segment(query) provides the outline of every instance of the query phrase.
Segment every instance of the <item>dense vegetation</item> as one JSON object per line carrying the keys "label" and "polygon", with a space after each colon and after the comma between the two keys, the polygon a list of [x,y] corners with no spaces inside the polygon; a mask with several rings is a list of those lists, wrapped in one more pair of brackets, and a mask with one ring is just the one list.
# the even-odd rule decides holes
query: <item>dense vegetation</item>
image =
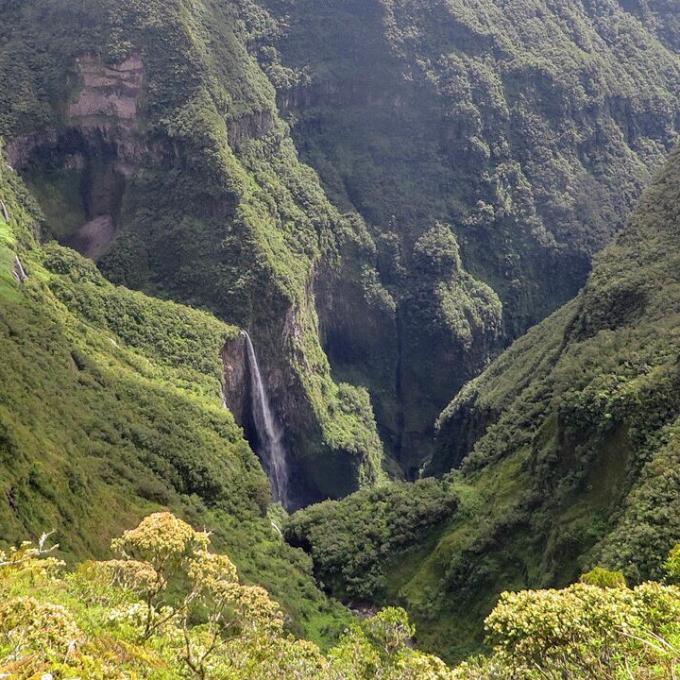
{"label": "dense vegetation", "polygon": [[101,562],[85,562],[70,574],[62,574],[63,562],[45,555],[50,551],[44,536],[36,548],[27,543],[7,554],[0,552],[0,671],[18,679],[42,677],[43,672],[54,678],[84,677],[91,678],[219,678],[235,680],[285,678],[320,680],[364,678],[443,680],[450,675],[443,663],[408,647],[412,629],[403,610],[387,609],[371,619],[346,630],[339,644],[325,657],[314,643],[294,639],[285,632],[283,611],[262,587],[243,585],[229,556],[209,552],[210,534],[196,531],[169,513],[155,513],[111,543],[118,558]]}
{"label": "dense vegetation", "polygon": [[[462,5],[456,2],[293,2],[271,0],[139,2],[32,0],[4,3],[0,77],[15,84],[0,95],[0,135],[8,138],[12,158],[39,198],[51,232],[65,243],[78,244],[84,224],[108,215],[116,239],[96,250],[99,267],[114,282],[210,310],[223,320],[248,329],[255,340],[296,471],[294,483],[298,503],[342,495],[381,478],[383,447],[390,456],[388,470],[413,478],[433,451],[433,421],[455,392],[511,340],[576,293],[586,278],[591,255],[619,229],[642,187],[672,145],[676,131],[680,69],[672,14],[661,1],[636,8],[614,2],[552,4],[537,0]],[[460,251],[448,266],[436,260],[438,247]],[[298,161],[298,149],[323,179]]]}
{"label": "dense vegetation", "polygon": [[[505,594],[486,622],[493,655],[470,661],[451,672],[439,659],[413,650],[409,644],[414,632],[403,609],[389,608],[348,628],[338,644],[325,655],[316,645],[285,635],[282,610],[263,588],[241,584],[236,568],[228,556],[209,551],[210,535],[195,530],[169,513],[155,513],[111,543],[117,559],[83,563],[67,574],[43,536],[37,546],[26,543],[0,556],[0,671],[16,679],[30,679],[48,673],[50,678],[87,677],[182,678],[246,680],[284,678],[303,680],[455,680],[559,678],[673,678],[680,665],[680,588],[650,582],[629,590],[621,574],[599,569],[584,575],[582,582],[563,591],[532,591]],[[667,569],[671,579],[680,577],[680,545],[668,558]]]}
{"label": "dense vegetation", "polygon": [[[338,305],[328,316],[328,352],[337,371],[369,386],[386,445],[412,475],[431,452],[433,420],[464,382],[477,374],[501,343],[514,338],[573,296],[585,281],[591,256],[619,231],[637,198],[676,141],[680,86],[677,3],[665,1],[498,0],[349,0],[341,2],[265,0],[273,16],[282,20],[277,37],[262,53],[304,159],[317,170],[330,197],[343,209],[356,209],[364,217],[375,240],[380,278],[398,309],[391,326],[376,334],[372,325],[347,323]],[[438,221],[456,234],[468,278],[433,271],[437,286],[424,296],[419,243]],[[480,314],[467,302],[472,276],[488,284],[503,304],[502,316],[496,298],[493,314]],[[361,360],[362,353],[383,354],[389,346],[391,371]],[[476,308],[488,309],[489,292],[476,283]],[[278,80],[279,62],[293,71]],[[466,318],[473,333],[462,330],[458,318]],[[450,290],[445,298],[435,291],[443,286]]]}
{"label": "dense vegetation", "polygon": [[[680,372],[680,151],[673,152],[620,237],[604,252],[680,131],[680,26],[673,0],[427,0],[0,0],[0,116],[0,566],[0,671],[21,677],[271,678],[365,679],[674,678],[679,669],[680,571]],[[252,336],[289,457],[294,508],[324,500],[290,516],[271,502],[267,480],[250,444],[247,417],[229,398],[248,404],[247,367],[235,348],[241,327]],[[60,551],[51,557],[21,541],[54,528]],[[453,670],[421,649],[462,664]],[[229,386],[226,353],[239,377]],[[110,540],[151,513],[138,528]],[[360,610],[358,618],[332,597]]]}
{"label": "dense vegetation", "polygon": [[[680,487],[678,481],[678,420],[680,416],[677,330],[680,310],[679,249],[680,151],[674,152],[617,242],[597,258],[593,274],[581,295],[521,338],[478,378],[468,384],[443,413],[438,424],[438,450],[431,469],[442,473],[463,463],[462,469],[446,475],[440,484],[456,498],[451,510],[406,551],[382,538],[385,551],[368,551],[370,566],[363,565],[363,551],[352,552],[341,570],[333,562],[337,544],[351,552],[365,518],[383,514],[380,498],[366,493],[306,510],[292,518],[297,544],[308,542],[318,575],[342,597],[368,597],[352,590],[355,576],[364,572],[387,575],[372,595],[377,602],[398,602],[408,608],[419,630],[418,642],[449,658],[460,658],[481,642],[481,623],[501,591],[566,585],[595,564],[622,571],[633,584],[663,574],[662,559],[680,536]],[[408,499],[416,507],[429,504],[430,486],[412,485]],[[401,504],[395,502],[395,517],[382,518],[379,527],[393,525],[402,514]]]}
{"label": "dense vegetation", "polygon": [[[12,544],[54,528],[64,559],[107,555],[110,538],[155,508],[168,507],[214,532],[215,545],[227,547],[245,579],[266,585],[281,601],[293,629],[318,640],[333,636],[348,616],[319,592],[311,579],[309,559],[284,544],[268,517],[271,501],[267,481],[243,434],[221,402],[221,346],[238,331],[204,313],[117,287],[105,281],[93,264],[76,253],[53,244],[38,247],[34,234],[39,219],[20,181],[2,165],[0,189],[9,222],[0,214],[0,260],[4,269],[0,285],[0,384],[0,536],[3,544]],[[29,278],[20,285],[11,273],[17,254]]]}
{"label": "dense vegetation", "polygon": [[288,542],[306,549],[313,556],[316,578],[343,599],[371,603],[385,597],[386,578],[398,565],[384,563],[396,555],[402,560],[407,549],[421,542],[425,532],[448,517],[458,504],[458,497],[450,484],[428,479],[409,484],[396,483],[358,492],[336,503],[329,501],[312,506],[304,512],[296,513],[287,525],[285,534]]}
{"label": "dense vegetation", "polygon": [[[0,107],[0,136],[6,136],[9,156],[41,201],[49,231],[66,243],[77,243],[84,222],[103,217],[112,220],[116,238],[102,249],[97,263],[110,280],[157,295],[209,309],[221,319],[248,329],[256,344],[298,474],[292,481],[298,502],[345,494],[381,477],[382,451],[366,390],[334,383],[320,342],[312,281],[319,266],[333,267],[343,247],[370,248],[362,221],[343,218],[328,202],[313,172],[301,164],[283,123],[277,118],[273,87],[246,50],[248,36],[238,3],[196,2],[152,2],[93,0],[84,2],[31,0],[27,3],[5,3],[0,31],[0,78],[15,85],[3,92]],[[129,74],[137,68],[143,87]]]}

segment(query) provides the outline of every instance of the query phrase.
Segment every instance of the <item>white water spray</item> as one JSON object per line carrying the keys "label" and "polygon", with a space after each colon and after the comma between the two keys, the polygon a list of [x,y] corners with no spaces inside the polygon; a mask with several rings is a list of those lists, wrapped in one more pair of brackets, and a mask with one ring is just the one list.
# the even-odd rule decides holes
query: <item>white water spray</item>
{"label": "white water spray", "polygon": [[281,503],[284,507],[288,507],[288,470],[286,453],[283,441],[283,432],[274,418],[267,393],[261,376],[257,359],[251,339],[246,331],[240,331],[245,338],[250,378],[251,400],[253,419],[258,439],[258,452],[267,473],[271,486],[274,500]]}
{"label": "white water spray", "polygon": [[26,273],[18,256],[15,256],[15,261],[13,270],[13,274],[16,280],[20,283],[24,283],[28,279],[28,275]]}

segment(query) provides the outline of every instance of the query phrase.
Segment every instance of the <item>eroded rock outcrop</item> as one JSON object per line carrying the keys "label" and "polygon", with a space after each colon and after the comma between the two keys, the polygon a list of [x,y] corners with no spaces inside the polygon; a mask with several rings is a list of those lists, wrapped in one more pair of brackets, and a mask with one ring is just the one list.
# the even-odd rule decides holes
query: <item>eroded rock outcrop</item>
{"label": "eroded rock outcrop", "polygon": [[107,64],[95,55],[87,54],[75,59],[80,83],[76,98],[68,107],[63,126],[30,133],[12,138],[6,147],[11,166],[27,173],[35,185],[45,187],[51,184],[63,193],[55,206],[48,202],[44,207],[49,223],[56,216],[50,212],[64,212],[63,185],[73,186],[67,210],[74,215],[72,223],[59,225],[59,240],[95,260],[106,252],[116,233],[127,179],[133,176],[139,166],[159,157],[158,149],[148,146],[138,133],[139,110],[138,102],[144,82],[144,68],[140,55],[134,54],[117,64]]}
{"label": "eroded rock outcrop", "polygon": [[229,143],[233,149],[239,150],[247,140],[262,138],[272,130],[274,122],[271,110],[260,110],[254,112],[242,115],[227,122],[228,136]]}
{"label": "eroded rock outcrop", "polygon": [[22,284],[29,278],[25,271],[23,266],[18,256],[16,256],[13,267],[13,275],[18,283]]}
{"label": "eroded rock outcrop", "polygon": [[83,156],[73,149],[77,138],[81,140],[81,146],[94,145],[104,145],[112,147],[119,161],[132,161],[138,158],[140,151],[139,145],[135,143],[134,132],[138,116],[138,101],[144,81],[144,67],[140,55],[132,55],[119,64],[107,65],[98,56],[87,54],[78,58],[75,65],[79,79],[79,91],[76,99],[68,107],[63,126],[34,131],[10,138],[7,143],[7,154],[12,166],[17,169],[24,168],[32,161],[37,153],[47,150],[64,155],[64,164],[82,163],[82,159],[73,161],[72,157]]}
{"label": "eroded rock outcrop", "polygon": [[135,54],[128,57],[119,64],[105,64],[94,55],[85,55],[76,60],[83,85],[78,97],[69,107],[69,116],[73,119],[79,119],[84,125],[87,121],[98,126],[102,120],[114,121],[118,124],[133,125],[137,117],[137,100],[142,88],[144,77],[144,67],[140,56]]}

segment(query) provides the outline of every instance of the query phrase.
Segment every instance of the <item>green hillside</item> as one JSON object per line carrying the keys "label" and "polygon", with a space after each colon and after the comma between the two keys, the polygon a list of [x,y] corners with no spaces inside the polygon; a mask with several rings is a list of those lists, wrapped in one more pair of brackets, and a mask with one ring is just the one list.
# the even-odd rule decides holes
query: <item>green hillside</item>
{"label": "green hillside", "polygon": [[361,222],[342,217],[327,201],[313,173],[298,162],[295,149],[276,113],[273,88],[246,48],[251,37],[239,5],[211,2],[115,2],[91,0],[81,3],[33,1],[7,4],[2,14],[0,74],[16,85],[3,93],[0,108],[0,136],[6,136],[9,161],[21,173],[37,197],[46,216],[48,232],[94,258],[108,279],[158,296],[212,310],[221,319],[248,329],[256,344],[298,474],[294,479],[297,502],[344,494],[380,478],[382,454],[366,392],[347,384],[340,386],[331,380],[329,363],[320,345],[313,283],[317,270],[337,267],[339,254],[344,248],[370,252],[370,241]]}
{"label": "green hillside", "polygon": [[[445,475],[440,483],[412,485],[407,492],[409,507],[424,508],[433,502],[437,511],[428,511],[434,526],[428,529],[418,515],[406,513],[402,501],[384,506],[380,497],[363,492],[341,501],[316,506],[294,515],[288,530],[294,544],[305,546],[313,555],[317,577],[345,599],[401,603],[409,609],[419,630],[419,644],[458,659],[481,642],[481,623],[502,591],[566,585],[597,564],[621,570],[632,583],[662,576],[663,557],[680,536],[680,492],[677,475],[679,401],[678,380],[680,289],[680,213],[680,151],[675,151],[644,197],[622,235],[596,259],[594,271],[582,293],[518,341],[454,399],[438,420],[438,449],[432,467],[445,472],[462,462],[462,469]],[[368,517],[367,536],[357,530]],[[337,547],[346,555],[338,568]],[[378,513],[386,515],[378,525],[372,521]]]}
{"label": "green hillside", "polygon": [[[634,203],[677,140],[680,73],[676,36],[677,8],[674,2],[495,0],[412,0],[346,0],[342,2],[266,0],[283,25],[273,41],[280,61],[295,74],[277,82],[277,61],[269,67],[302,157],[318,171],[329,195],[341,209],[356,209],[365,219],[376,243],[378,274],[396,302],[394,327],[379,334],[328,315],[328,355],[339,374],[363,381],[373,394],[378,423],[388,448],[412,476],[432,451],[432,422],[463,383],[479,374],[489,357],[575,295],[586,280],[592,256],[620,230]],[[422,264],[422,241],[437,222],[447,225],[457,239],[467,277]],[[390,351],[391,371],[360,359],[368,353],[383,354]],[[471,276],[494,289],[475,283],[474,306],[468,304]],[[270,47],[261,58],[272,61]]]}
{"label": "green hillside", "polygon": [[226,322],[247,328],[255,340],[294,465],[297,504],[345,494],[381,479],[383,468],[412,479],[433,452],[433,421],[452,396],[509,342],[574,295],[586,279],[592,254],[612,237],[676,138],[680,62],[663,2],[639,12],[614,2],[552,4],[539,1],[461,3],[323,2],[134,2],[32,0],[4,5],[0,73],[11,83],[0,99],[0,135],[6,137],[9,157],[38,198],[53,236],[93,257],[109,280],[158,296],[208,309]]}
{"label": "green hillside", "polygon": [[[0,473],[0,536],[4,546],[53,530],[66,560],[108,555],[111,538],[155,509],[170,507],[196,525],[211,529],[216,545],[228,548],[244,578],[271,588],[288,612],[294,630],[320,640],[333,636],[348,615],[321,594],[311,579],[308,558],[285,545],[270,520],[272,509],[267,479],[229,411],[222,406],[220,349],[238,331],[205,313],[172,303],[160,301],[108,284],[91,262],[72,251],[53,244],[38,246],[35,236],[40,224],[36,207],[15,175],[5,168],[0,175],[0,190],[9,220],[0,215],[2,276],[0,280],[1,318]],[[20,284],[11,274],[18,256],[28,279]]]}
{"label": "green hillside", "polygon": [[[671,0],[0,0],[0,676],[25,680],[188,678],[203,680],[673,680],[680,671],[680,367],[680,11]],[[40,536],[52,530],[59,550],[45,552]]]}

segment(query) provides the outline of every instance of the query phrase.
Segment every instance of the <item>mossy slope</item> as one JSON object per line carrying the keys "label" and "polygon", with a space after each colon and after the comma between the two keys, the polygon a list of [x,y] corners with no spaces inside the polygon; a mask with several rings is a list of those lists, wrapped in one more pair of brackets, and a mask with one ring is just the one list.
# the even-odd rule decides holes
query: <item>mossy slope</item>
{"label": "mossy slope", "polygon": [[[361,377],[375,395],[377,415],[387,444],[407,469],[418,467],[431,451],[431,422],[462,384],[480,371],[488,357],[498,351],[498,315],[479,323],[471,349],[431,290],[428,298],[411,292],[423,286],[416,244],[438,222],[448,225],[460,244],[463,270],[490,286],[502,303],[502,342],[510,342],[575,295],[586,280],[592,255],[619,231],[641,192],[672,147],[678,131],[680,61],[671,41],[677,8],[673,2],[596,2],[528,0],[462,2],[451,0],[350,0],[343,2],[265,0],[272,15],[281,19],[281,29],[260,57],[278,88],[280,106],[288,115],[302,157],[317,170],[330,197],[344,209],[353,207],[365,218],[376,242],[380,280],[389,289],[399,313],[388,345],[383,334],[348,333],[344,319],[327,318],[328,352],[341,374]],[[389,379],[382,365],[374,368],[354,359],[367,348],[380,355],[386,343],[394,357]],[[473,318],[464,286],[453,286],[451,299],[459,316]],[[485,292],[474,296],[484,307]],[[440,285],[451,284],[440,274]]]}
{"label": "mossy slope", "polygon": [[37,0],[8,7],[3,22],[2,74],[10,80],[16,59],[23,61],[12,92],[3,94],[0,134],[7,136],[10,155],[43,203],[51,231],[67,243],[81,225],[65,223],[67,219],[111,219],[116,233],[97,261],[110,280],[166,298],[210,309],[220,318],[250,330],[279,417],[286,427],[288,449],[296,472],[293,484],[298,503],[344,493],[381,478],[382,450],[367,395],[361,389],[336,385],[320,343],[313,282],[322,264],[333,268],[343,247],[361,239],[361,222],[345,219],[328,203],[314,173],[299,162],[285,125],[277,116],[274,89],[246,47],[268,23],[250,3],[154,2],[91,0],[74,6]]}
{"label": "mossy slope", "polygon": [[[53,243],[42,247],[36,241],[38,213],[21,183],[4,165],[0,177],[0,193],[9,221],[0,214],[0,343],[3,360],[0,364],[0,497],[0,538],[5,545],[52,530],[68,560],[107,554],[111,536],[156,508],[170,507],[198,526],[210,528],[218,544],[229,546],[244,577],[277,591],[288,612],[294,629],[323,641],[347,618],[314,587],[305,555],[284,545],[267,515],[271,501],[266,477],[230,413],[221,404],[221,347],[239,331],[207,314],[170,302],[159,301],[108,283],[90,261]],[[17,255],[29,277],[21,284],[11,275]]]}

